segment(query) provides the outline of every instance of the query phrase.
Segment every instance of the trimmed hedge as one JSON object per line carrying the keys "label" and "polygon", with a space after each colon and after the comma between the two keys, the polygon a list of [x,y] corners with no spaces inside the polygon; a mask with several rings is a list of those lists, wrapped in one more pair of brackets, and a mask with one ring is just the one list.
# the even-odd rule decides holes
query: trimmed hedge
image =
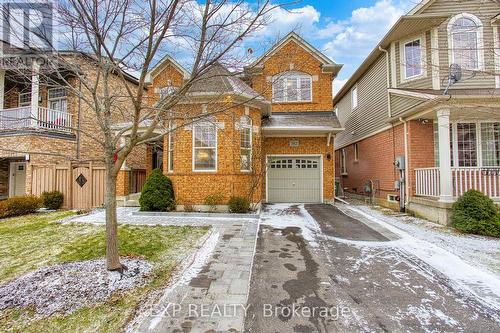
{"label": "trimmed hedge", "polygon": [[250,207],[250,203],[248,199],[243,197],[236,197],[234,196],[229,199],[228,203],[229,211],[232,213],[246,213],[249,211]]}
{"label": "trimmed hedge", "polygon": [[453,227],[454,227],[460,231],[467,233],[490,236],[500,237],[500,213],[491,199],[479,191],[473,190],[469,190],[454,203],[452,209],[452,214],[451,218]]}
{"label": "trimmed hedge", "polygon": [[141,211],[170,211],[175,209],[175,197],[172,183],[170,179],[162,173],[161,169],[155,169],[148,178],[145,183],[141,192],[141,196],[139,200],[140,208]]}
{"label": "trimmed hedge", "polygon": [[41,203],[39,198],[35,196],[30,195],[28,196],[23,196],[10,198],[6,200],[0,201],[0,218],[19,216],[34,213],[40,208]]}
{"label": "trimmed hedge", "polygon": [[52,191],[50,192],[43,192],[40,197],[42,204],[45,208],[50,209],[56,210],[60,208],[62,205],[64,200],[64,196],[61,192],[57,191]]}

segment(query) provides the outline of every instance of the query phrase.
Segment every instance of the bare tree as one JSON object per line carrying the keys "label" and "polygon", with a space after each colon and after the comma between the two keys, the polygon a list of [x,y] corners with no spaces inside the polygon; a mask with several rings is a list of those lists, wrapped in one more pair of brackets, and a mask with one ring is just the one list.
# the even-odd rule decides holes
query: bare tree
{"label": "bare tree", "polygon": [[[268,21],[271,11],[281,5],[273,4],[268,0],[259,1],[251,5],[243,1],[209,0],[203,4],[189,0],[60,0],[56,21],[60,35],[60,47],[70,52],[51,52],[37,55],[45,60],[39,72],[47,86],[64,86],[91,111],[99,133],[89,133],[76,126],[70,128],[81,136],[98,144],[104,152],[102,160],[106,168],[106,191],[105,198],[106,220],[106,256],[108,269],[121,271],[125,268],[120,261],[118,252],[116,186],[118,172],[133,149],[139,145],[156,140],[169,132],[168,124],[171,119],[183,119],[183,125],[209,115],[175,114],[172,110],[178,103],[190,98],[190,88],[205,77],[214,64],[221,63],[229,68],[238,69],[248,62],[248,55],[242,47],[244,40],[261,29]],[[185,59],[190,68],[190,76],[178,87],[159,101],[152,101],[148,92],[147,74],[157,60],[167,53]],[[218,108],[210,113],[227,111],[231,106]],[[17,74],[29,77],[30,70]],[[131,78],[130,72],[136,76]]]}

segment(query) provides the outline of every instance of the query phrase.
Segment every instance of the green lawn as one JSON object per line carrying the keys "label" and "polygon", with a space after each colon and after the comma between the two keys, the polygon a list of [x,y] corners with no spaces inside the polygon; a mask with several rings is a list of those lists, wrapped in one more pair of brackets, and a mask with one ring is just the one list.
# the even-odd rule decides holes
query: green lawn
{"label": "green lawn", "polygon": [[[106,303],[91,307],[83,308],[67,316],[53,316],[47,319],[36,321],[32,320],[33,312],[28,309],[18,310],[9,310],[0,312],[0,331],[29,332],[117,332],[132,318],[142,298],[154,289],[163,287],[168,281],[178,262],[179,254],[188,252],[206,232],[209,228],[189,227],[137,226],[124,225],[119,227],[120,255],[146,258],[153,264],[155,269],[154,280],[147,286],[134,289],[125,293],[116,293]],[[0,220],[0,284],[23,274],[41,267],[64,262],[86,260],[103,257],[105,252],[104,233],[104,226],[85,224],[63,224],[54,221],[73,215],[71,212],[58,212],[54,213],[44,213],[22,217]]]}

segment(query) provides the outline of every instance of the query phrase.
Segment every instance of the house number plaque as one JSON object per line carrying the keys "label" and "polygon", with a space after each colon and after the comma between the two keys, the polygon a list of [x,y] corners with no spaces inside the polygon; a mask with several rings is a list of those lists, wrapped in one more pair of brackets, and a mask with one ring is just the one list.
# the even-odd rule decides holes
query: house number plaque
{"label": "house number plaque", "polygon": [[299,140],[294,139],[289,141],[289,146],[292,147],[298,147],[299,145]]}

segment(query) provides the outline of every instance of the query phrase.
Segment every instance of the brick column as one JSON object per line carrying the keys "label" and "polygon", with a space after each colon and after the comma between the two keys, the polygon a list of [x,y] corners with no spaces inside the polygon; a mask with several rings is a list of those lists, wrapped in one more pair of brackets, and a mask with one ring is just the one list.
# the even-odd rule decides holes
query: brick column
{"label": "brick column", "polygon": [[121,170],[118,172],[117,179],[117,191],[116,195],[119,196],[125,196],[129,195],[129,180],[130,182],[129,175],[129,170]]}
{"label": "brick column", "polygon": [[450,145],[450,132],[449,128],[450,124],[449,117],[451,112],[447,109],[442,109],[437,112],[438,124],[439,159],[440,181],[440,194],[439,201],[444,202],[453,202],[452,172],[451,168]]}

